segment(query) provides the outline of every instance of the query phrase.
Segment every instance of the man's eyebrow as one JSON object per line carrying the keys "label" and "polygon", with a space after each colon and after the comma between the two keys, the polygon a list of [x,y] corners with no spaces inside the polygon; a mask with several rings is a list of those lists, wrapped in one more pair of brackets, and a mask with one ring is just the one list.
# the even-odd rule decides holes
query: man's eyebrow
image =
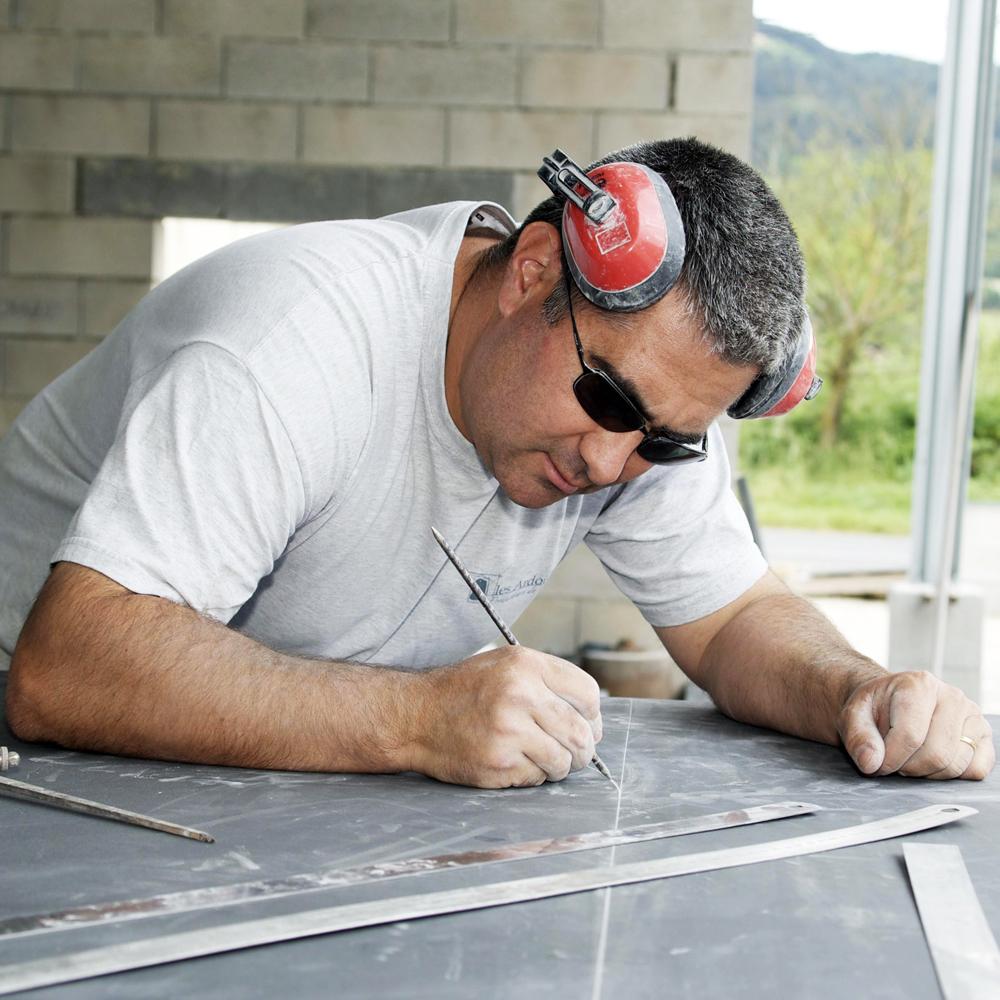
{"label": "man's eyebrow", "polygon": [[[621,374],[611,362],[599,355],[592,354],[590,363],[607,374],[646,420],[650,421],[648,410],[643,403],[639,392],[632,380]],[[648,430],[653,436],[662,435],[681,443],[699,445],[705,438],[704,432],[683,432],[675,430],[665,425],[655,425],[650,423]]]}

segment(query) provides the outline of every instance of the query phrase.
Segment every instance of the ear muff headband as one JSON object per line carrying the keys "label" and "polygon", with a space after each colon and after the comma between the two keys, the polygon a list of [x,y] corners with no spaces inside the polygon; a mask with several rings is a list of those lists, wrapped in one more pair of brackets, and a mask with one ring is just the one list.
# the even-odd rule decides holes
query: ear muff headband
{"label": "ear muff headband", "polygon": [[733,419],[748,419],[778,416],[790,411],[801,401],[811,399],[819,392],[823,381],[815,375],[817,351],[815,337],[807,315],[795,347],[779,369],[772,373],[758,376],[741,397],[726,411]]}
{"label": "ear muff headband", "polygon": [[547,157],[538,174],[558,196],[565,199],[562,218],[563,245],[570,270],[583,295],[598,307],[613,311],[636,311],[648,307],[666,295],[679,278],[684,260],[685,245],[683,224],[670,188],[658,173],[639,163],[619,162],[604,165],[586,174],[561,150],[556,150],[551,158]]}

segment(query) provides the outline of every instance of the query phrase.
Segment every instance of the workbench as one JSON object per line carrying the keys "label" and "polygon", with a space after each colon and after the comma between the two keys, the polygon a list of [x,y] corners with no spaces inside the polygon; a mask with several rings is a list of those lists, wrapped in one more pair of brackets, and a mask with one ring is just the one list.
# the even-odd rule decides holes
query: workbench
{"label": "workbench", "polygon": [[[1000,802],[996,774],[982,783],[862,778],[843,751],[732,722],[707,705],[609,698],[603,703],[602,757],[621,784],[621,792],[591,768],[534,789],[485,791],[442,784],[419,775],[333,775],[273,772],[135,760],[22,744],[0,725],[0,741],[23,755],[11,777],[186,824],[212,833],[217,843],[201,843],[0,796],[0,919],[81,905],[614,828],[795,799],[824,806],[818,814],[673,839],[313,892],[305,895],[54,933],[0,939],[0,966],[66,951],[300,910],[724,848],[833,829],[943,802],[973,805],[980,815],[912,839],[959,845],[994,934],[1000,934]],[[833,852],[279,944],[33,991],[34,998],[320,998],[636,998],[895,998],[938,1000],[940,993],[903,864],[901,840]]]}

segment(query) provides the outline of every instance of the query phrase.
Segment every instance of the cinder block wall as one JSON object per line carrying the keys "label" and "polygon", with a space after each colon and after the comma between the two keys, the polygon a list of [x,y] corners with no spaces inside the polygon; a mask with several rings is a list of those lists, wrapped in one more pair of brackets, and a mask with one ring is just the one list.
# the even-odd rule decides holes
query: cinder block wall
{"label": "cinder block wall", "polygon": [[149,288],[154,221],[167,215],[285,222],[375,215],[455,198],[489,198],[505,204],[520,218],[548,192],[533,175],[542,156],[558,145],[581,161],[640,139],[693,134],[747,156],[752,98],[752,0],[0,0],[0,433],[29,399],[106,335]]}

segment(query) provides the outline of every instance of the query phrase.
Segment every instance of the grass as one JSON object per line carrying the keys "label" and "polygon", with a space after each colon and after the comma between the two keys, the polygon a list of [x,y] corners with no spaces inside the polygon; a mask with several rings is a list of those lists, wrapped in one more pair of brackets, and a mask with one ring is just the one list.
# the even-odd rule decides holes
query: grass
{"label": "grass", "polygon": [[[906,534],[909,530],[913,450],[920,361],[914,342],[881,351],[870,351],[860,363],[846,411],[841,442],[831,451],[819,447],[819,407],[806,404],[787,417],[744,424],[741,429],[741,465],[748,479],[761,524],[775,526]],[[1000,310],[989,310],[982,314],[972,475],[968,497],[975,502],[1000,502]]]}

